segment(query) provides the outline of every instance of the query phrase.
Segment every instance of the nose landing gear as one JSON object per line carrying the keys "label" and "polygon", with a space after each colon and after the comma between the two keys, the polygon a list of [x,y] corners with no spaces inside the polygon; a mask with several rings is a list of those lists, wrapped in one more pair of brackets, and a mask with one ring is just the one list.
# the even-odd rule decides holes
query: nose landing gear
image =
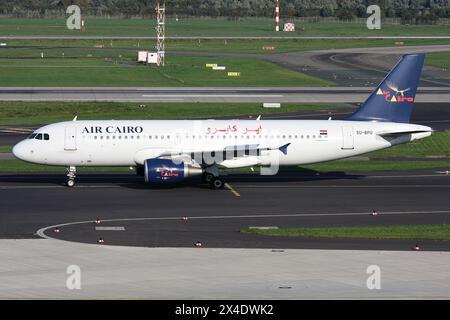
{"label": "nose landing gear", "polygon": [[76,167],[74,166],[70,166],[67,170],[67,174],[68,180],[66,182],[67,187],[73,187],[75,185],[76,171]]}

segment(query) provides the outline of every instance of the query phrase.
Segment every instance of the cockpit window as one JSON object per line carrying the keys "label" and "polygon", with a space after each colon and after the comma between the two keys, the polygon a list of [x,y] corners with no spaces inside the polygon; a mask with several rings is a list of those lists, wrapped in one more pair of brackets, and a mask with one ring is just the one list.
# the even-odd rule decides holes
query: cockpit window
{"label": "cockpit window", "polygon": [[30,139],[45,140],[49,140],[50,138],[49,134],[47,133],[33,133],[27,138]]}

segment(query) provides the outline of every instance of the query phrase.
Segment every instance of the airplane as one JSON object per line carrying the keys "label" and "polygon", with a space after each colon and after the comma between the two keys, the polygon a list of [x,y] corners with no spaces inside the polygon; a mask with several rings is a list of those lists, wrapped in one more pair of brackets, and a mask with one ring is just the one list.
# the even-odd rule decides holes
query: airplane
{"label": "airplane", "polygon": [[[225,181],[219,172],[225,168],[260,167],[263,174],[276,174],[279,166],[308,164],[346,158],[428,137],[434,132],[430,127],[409,123],[417,88],[425,57],[424,53],[404,55],[362,105],[352,114],[343,120],[265,120],[259,118],[255,120],[121,120],[82,121],[77,119],[43,126],[35,131],[26,139],[15,145],[12,151],[16,158],[33,163],[67,167],[67,187],[75,186],[76,166],[122,166],[131,167],[149,183],[162,185],[179,182],[188,177],[199,176],[214,189],[222,189]],[[390,87],[409,89],[404,93]]]}

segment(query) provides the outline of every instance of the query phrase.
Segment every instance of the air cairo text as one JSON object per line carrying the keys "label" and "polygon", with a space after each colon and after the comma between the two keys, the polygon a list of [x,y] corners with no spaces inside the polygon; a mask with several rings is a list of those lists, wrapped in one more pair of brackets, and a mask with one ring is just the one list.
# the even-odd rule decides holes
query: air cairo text
{"label": "air cairo text", "polygon": [[91,126],[89,127],[84,127],[83,131],[81,132],[84,134],[88,133],[89,134],[101,134],[105,133],[116,134],[142,133],[143,131],[143,127],[139,126],[108,126],[104,127],[100,126]]}

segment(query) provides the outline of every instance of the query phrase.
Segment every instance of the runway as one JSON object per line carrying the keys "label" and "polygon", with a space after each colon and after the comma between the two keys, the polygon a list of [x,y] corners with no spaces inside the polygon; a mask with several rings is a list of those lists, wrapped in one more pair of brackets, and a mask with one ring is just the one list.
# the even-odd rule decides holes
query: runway
{"label": "runway", "polygon": [[[303,103],[360,103],[366,100],[369,94],[373,91],[374,87],[319,87],[297,88],[178,88],[64,88],[43,88],[32,88],[9,88],[1,87],[0,92],[0,100],[5,101],[105,101],[128,102],[260,102]],[[450,88],[428,87],[419,89],[416,101],[420,103],[436,103],[450,100]]]}
{"label": "runway", "polygon": [[[350,40],[371,39],[375,40],[380,39],[429,39],[433,40],[450,39],[450,36],[292,36],[281,34],[278,36],[167,36],[166,39],[171,40],[252,40],[280,40],[284,39],[299,40],[346,40]],[[55,35],[47,35],[43,36],[37,35],[22,36],[14,35],[0,35],[0,40],[156,40],[156,36],[89,36]]]}
{"label": "runway", "polygon": [[[450,176],[432,171],[408,173],[399,172],[380,174],[350,174],[334,173],[318,175],[314,172],[297,172],[287,171],[275,176],[263,176],[233,175],[225,177],[234,192],[229,190],[213,191],[193,180],[172,188],[153,188],[145,185],[140,177],[129,175],[78,175],[78,184],[73,190],[63,186],[64,175],[0,175],[0,187],[1,193],[0,238],[37,238],[36,232],[41,229],[41,235],[66,240],[94,244],[101,236],[108,244],[117,245],[159,247],[191,247],[199,240],[207,247],[228,248],[298,248],[392,250],[410,250],[417,243],[408,240],[323,239],[315,238],[266,237],[239,233],[242,228],[258,226],[299,227],[448,223],[450,218],[450,204],[448,200],[450,189]],[[450,251],[450,241],[419,241],[423,250]],[[95,218],[105,221],[99,226],[122,230],[96,230]],[[54,225],[61,225],[59,234],[53,232]],[[378,210],[379,216],[371,216],[372,210]]]}

